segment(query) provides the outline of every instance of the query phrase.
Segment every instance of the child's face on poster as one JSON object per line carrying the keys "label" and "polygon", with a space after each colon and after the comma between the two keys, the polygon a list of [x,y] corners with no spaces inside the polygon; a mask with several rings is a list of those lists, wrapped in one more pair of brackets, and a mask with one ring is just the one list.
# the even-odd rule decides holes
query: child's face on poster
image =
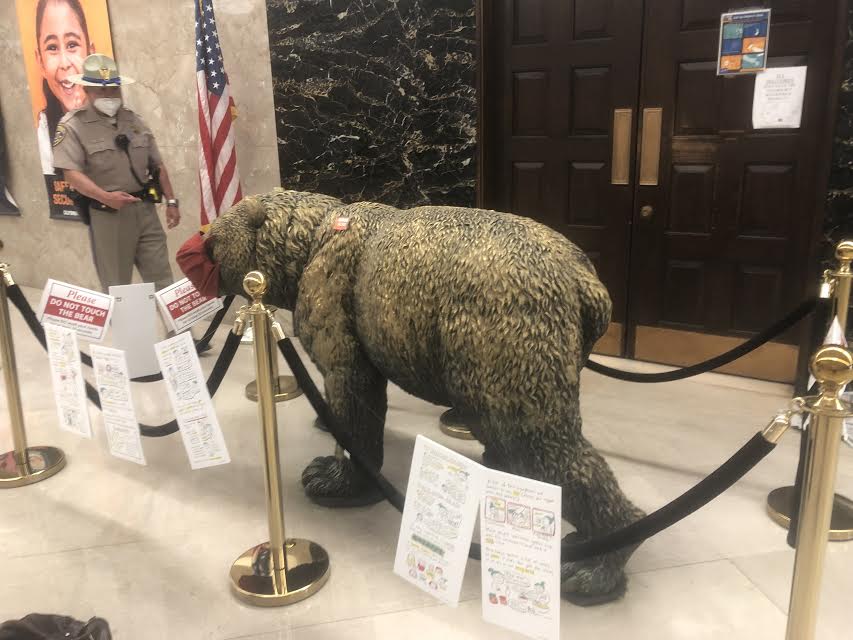
{"label": "child's face on poster", "polygon": [[72,75],[82,73],[83,61],[92,51],[86,34],[77,15],[65,1],[49,1],[45,9],[39,31],[40,35],[38,44],[37,55],[41,70],[50,90],[62,105],[65,111],[78,108],[86,102],[86,96],[82,86],[73,84],[67,78]]}

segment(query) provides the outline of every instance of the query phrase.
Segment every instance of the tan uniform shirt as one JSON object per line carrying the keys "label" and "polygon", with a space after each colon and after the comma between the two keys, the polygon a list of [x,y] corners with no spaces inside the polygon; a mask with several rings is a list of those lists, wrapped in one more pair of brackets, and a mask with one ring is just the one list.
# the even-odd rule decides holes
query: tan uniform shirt
{"label": "tan uniform shirt", "polygon": [[121,107],[115,117],[106,116],[90,105],[67,113],[59,123],[53,143],[54,167],[78,171],[84,174],[105,191],[123,191],[134,194],[144,188],[134,177],[125,151],[116,143],[116,137],[121,134],[127,136],[129,143],[128,149],[133,166],[139,179],[147,182],[149,161],[153,167],[163,163],[152,132],[140,117],[131,110]]}

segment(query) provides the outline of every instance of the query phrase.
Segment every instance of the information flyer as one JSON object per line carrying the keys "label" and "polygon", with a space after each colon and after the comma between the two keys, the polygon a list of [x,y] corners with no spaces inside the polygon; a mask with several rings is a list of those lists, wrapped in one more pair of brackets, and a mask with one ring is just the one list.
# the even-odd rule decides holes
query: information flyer
{"label": "information flyer", "polygon": [[39,307],[39,319],[44,324],[49,323],[74,330],[78,336],[97,342],[102,341],[107,331],[115,299],[109,295],[79,287],[55,280],[49,279],[43,292]]}
{"label": "information flyer", "polygon": [[417,435],[394,566],[395,573],[450,606],[458,606],[463,579],[483,485],[484,467],[422,436]]}
{"label": "information flyer", "polygon": [[224,304],[220,298],[211,298],[201,295],[187,277],[159,291],[155,294],[163,316],[171,329],[176,333],[183,331],[222,308]]}
{"label": "information flyer", "polygon": [[785,67],[767,69],[756,76],[754,91],[752,116],[753,128],[757,129],[780,128],[799,128],[801,123],[807,66]]}
{"label": "information flyer", "polygon": [[771,10],[761,8],[723,13],[721,17],[718,53],[717,75],[735,75],[761,72],[767,65],[767,55],[769,43]]}
{"label": "information flyer", "polygon": [[162,373],[177,420],[184,445],[193,470],[229,463],[230,457],[218,422],[190,333],[186,332],[154,345]]}
{"label": "information flyer", "polygon": [[560,607],[561,487],[493,470],[485,470],[485,485],[480,516],[482,555],[481,559],[483,616],[485,621],[516,631],[526,636],[542,640],[559,640]]}
{"label": "information flyer", "polygon": [[79,349],[76,334],[72,329],[48,323],[44,325],[53,387],[59,420],[60,428],[90,439],[92,434]]}
{"label": "information flyer", "polygon": [[122,350],[93,345],[91,352],[107,440],[110,453],[116,457],[142,465],[146,465],[137,417],[133,406],[130,383],[125,355]]}

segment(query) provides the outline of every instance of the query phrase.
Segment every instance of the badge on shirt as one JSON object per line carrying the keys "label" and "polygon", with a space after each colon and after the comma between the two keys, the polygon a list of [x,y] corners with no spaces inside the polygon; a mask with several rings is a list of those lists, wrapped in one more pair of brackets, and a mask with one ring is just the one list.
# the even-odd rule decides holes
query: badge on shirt
{"label": "badge on shirt", "polygon": [[343,231],[348,229],[350,221],[350,217],[338,217],[333,226],[334,231]]}
{"label": "badge on shirt", "polygon": [[55,148],[64,138],[66,134],[66,129],[64,124],[58,124],[52,144]]}

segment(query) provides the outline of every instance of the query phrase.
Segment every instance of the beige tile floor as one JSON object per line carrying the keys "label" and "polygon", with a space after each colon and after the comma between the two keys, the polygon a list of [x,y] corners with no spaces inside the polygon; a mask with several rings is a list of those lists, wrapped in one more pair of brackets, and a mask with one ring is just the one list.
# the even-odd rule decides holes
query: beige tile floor
{"label": "beige tile floor", "polygon": [[[279,406],[288,534],[312,539],[327,548],[332,560],[332,578],[315,597],[287,608],[264,610],[241,605],[229,592],[228,569],[237,554],[266,538],[257,406],[243,398],[243,387],[253,376],[251,349],[241,348],[215,402],[232,457],[231,465],[192,472],[177,436],[143,441],[149,464],[144,469],[108,456],[99,416],[92,410],[96,436],[91,442],[58,430],[45,355],[13,311],[20,374],[30,443],[59,445],[69,457],[68,467],[53,479],[33,486],[0,492],[0,621],[36,611],[108,619],[117,639],[220,639],[289,640],[433,638],[519,638],[481,621],[477,562],[470,561],[459,608],[441,606],[391,572],[400,516],[388,504],[334,512],[310,504],[303,495],[297,479],[308,460],[332,452],[331,437],[311,428],[313,414],[304,398]],[[629,593],[623,601],[590,609],[561,604],[562,638],[779,640],[784,636],[793,553],[786,545],[784,532],[766,517],[763,504],[769,490],[790,482],[795,469],[798,436],[792,433],[752,473],[712,504],[641,546],[629,563]],[[649,511],[681,493],[728,457],[786,403],[789,387],[710,374],[688,381],[655,385],[623,384],[586,371],[583,380],[583,405],[587,435],[605,454],[629,496]],[[423,433],[465,454],[479,459],[481,446],[449,439],[436,428],[441,410],[391,388],[386,443],[386,473],[398,487],[404,486],[416,433]],[[828,554],[818,633],[822,640],[852,638],[853,543],[834,543]],[[169,418],[160,384],[136,385],[136,404],[147,423]],[[841,455],[838,490],[853,496],[853,451],[844,448]],[[4,395],[0,402],[0,451],[11,447]],[[202,366],[209,371],[215,358],[203,357]],[[618,362],[623,367],[654,368],[637,363]]]}

